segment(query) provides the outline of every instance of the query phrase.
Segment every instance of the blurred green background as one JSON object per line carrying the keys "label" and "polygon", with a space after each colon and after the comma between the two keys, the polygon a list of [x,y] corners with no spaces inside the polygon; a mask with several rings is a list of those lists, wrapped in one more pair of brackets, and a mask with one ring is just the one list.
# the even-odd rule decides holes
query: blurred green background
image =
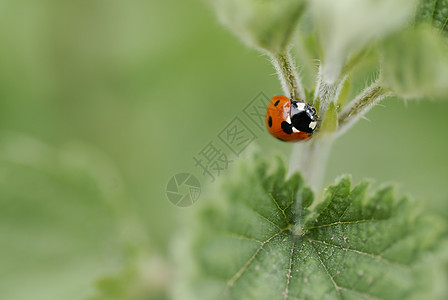
{"label": "blurred green background", "polygon": [[[169,260],[170,241],[185,211],[172,205],[165,197],[165,186],[170,177],[179,172],[200,173],[191,159],[210,141],[261,91],[270,97],[282,91],[268,59],[247,48],[217,23],[212,11],[204,1],[96,0],[63,1],[49,0],[2,0],[0,4],[0,299],[164,299],[175,269]],[[448,215],[448,137],[448,102],[422,101],[405,102],[391,99],[367,115],[371,122],[362,121],[338,141],[333,149],[326,178],[328,184],[341,174],[352,174],[356,182],[367,177],[379,182],[398,182],[400,192],[424,200],[430,208]],[[270,155],[280,152],[287,161],[291,147],[263,134],[255,142]]]}

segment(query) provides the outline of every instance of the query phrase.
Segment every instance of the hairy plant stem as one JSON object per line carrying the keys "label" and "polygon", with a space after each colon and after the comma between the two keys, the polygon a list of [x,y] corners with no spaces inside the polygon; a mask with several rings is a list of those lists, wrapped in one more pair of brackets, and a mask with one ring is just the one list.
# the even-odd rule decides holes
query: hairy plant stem
{"label": "hairy plant stem", "polygon": [[283,90],[286,95],[294,99],[299,100],[305,101],[305,93],[299,76],[296,70],[295,65],[289,51],[282,53],[274,54],[270,54],[271,61],[275,68],[282,85]]}
{"label": "hairy plant stem", "polygon": [[346,81],[347,77],[346,75],[341,77],[340,79],[333,83],[326,82],[323,78],[322,69],[322,65],[320,65],[319,68],[316,87],[314,97],[314,101],[319,100],[319,115],[322,121],[324,117],[327,110],[329,104],[332,102],[336,103],[338,97],[343,87],[345,81]]}
{"label": "hairy plant stem", "polygon": [[351,104],[344,109],[339,116],[338,120],[339,124],[339,127],[336,133],[338,136],[344,133],[355,123],[367,113],[372,108],[383,99],[392,95],[393,94],[378,84],[378,81],[376,81],[360,93],[351,103]]}
{"label": "hairy plant stem", "polygon": [[307,142],[294,144],[290,161],[289,175],[291,175],[299,170],[307,183],[316,194],[322,187],[327,161],[333,141],[333,137],[329,135],[325,134]]}
{"label": "hairy plant stem", "polygon": [[[297,171],[301,172],[308,184],[316,194],[320,190],[323,182],[326,166],[331,147],[334,140],[332,133],[317,133],[310,142],[296,144],[293,148],[291,156],[289,172],[292,174]],[[320,66],[318,74],[317,83],[314,97],[314,101],[319,100],[319,117],[321,121],[324,119],[328,106],[331,102],[335,103],[341,91],[347,76],[344,76],[333,84],[330,84],[324,81],[322,71],[322,66]]]}
{"label": "hairy plant stem", "polygon": [[[295,144],[292,151],[289,167],[289,176],[298,171],[300,171],[307,183],[319,197],[319,192],[323,183],[326,166],[332,144],[335,139],[357,121],[365,114],[377,103],[391,94],[391,93],[375,82],[359,94],[345,110],[340,115],[338,119],[339,126],[335,132],[331,133],[326,132],[316,133],[312,140],[305,142]],[[289,53],[280,53],[282,54],[271,55],[272,62],[275,67],[283,88],[285,94],[297,99],[305,99],[304,92],[298,75],[296,71],[291,57]],[[347,76],[343,76],[334,83],[328,83],[323,79],[322,66],[320,66],[318,74],[317,83],[314,96],[314,101],[319,100],[319,117],[321,121],[325,119],[325,115],[328,107],[331,102],[336,103]]]}
{"label": "hairy plant stem", "polygon": [[[324,135],[320,139],[316,139],[306,142],[295,144],[293,150],[290,162],[289,175],[294,173],[300,171],[306,180],[308,184],[312,187],[314,191],[318,191],[322,183],[324,170],[331,145],[331,137]],[[306,102],[311,102],[311,99],[305,99],[305,94],[299,77],[296,71],[291,55],[288,53],[271,54],[271,60],[276,70],[282,85],[285,94],[295,99],[302,100]],[[339,86],[331,91],[335,92],[331,98],[335,97],[340,92],[341,88]],[[319,93],[322,95],[329,95],[330,90],[326,90]],[[342,87],[343,82],[339,85]]]}

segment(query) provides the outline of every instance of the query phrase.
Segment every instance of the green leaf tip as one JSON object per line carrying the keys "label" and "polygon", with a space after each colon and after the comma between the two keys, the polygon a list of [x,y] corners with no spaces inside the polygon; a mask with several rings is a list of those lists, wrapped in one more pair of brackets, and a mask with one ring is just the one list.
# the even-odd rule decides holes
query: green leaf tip
{"label": "green leaf tip", "polygon": [[268,51],[272,53],[280,53],[288,47],[292,36],[305,9],[305,0],[265,0],[261,1],[257,0],[209,0],[215,9],[221,23],[227,27],[245,43],[250,46]]}
{"label": "green leaf tip", "polygon": [[330,102],[327,109],[326,113],[319,131],[321,133],[332,133],[336,131],[338,127],[338,116],[337,107],[335,103],[334,102]]}
{"label": "green leaf tip", "polygon": [[[180,264],[180,269],[183,275],[175,294],[184,299],[405,299],[434,298],[435,293],[446,293],[446,289],[441,280],[428,280],[433,276],[446,275],[446,264],[441,266],[434,251],[445,242],[447,230],[443,220],[418,212],[414,203],[406,198],[397,199],[393,188],[386,186],[369,195],[369,182],[362,182],[352,187],[350,176],[343,177],[335,184],[327,188],[322,202],[312,211],[309,207],[314,197],[299,174],[287,178],[284,163],[277,163],[275,168],[269,170],[269,163],[258,157],[242,164],[239,177],[232,176],[232,180],[225,183],[221,195],[203,200],[192,220],[193,225],[189,228],[192,232],[190,256],[181,257],[178,261],[189,261],[186,265]],[[208,218],[197,218],[206,214]],[[218,202],[227,204],[220,206]]]}
{"label": "green leaf tip", "polygon": [[425,26],[420,26],[414,30],[403,31],[384,42],[381,71],[381,80],[383,85],[388,88],[401,97],[406,98],[437,97],[445,100],[448,92],[448,58],[447,53],[448,45],[446,39],[441,39],[439,33],[432,28]]}

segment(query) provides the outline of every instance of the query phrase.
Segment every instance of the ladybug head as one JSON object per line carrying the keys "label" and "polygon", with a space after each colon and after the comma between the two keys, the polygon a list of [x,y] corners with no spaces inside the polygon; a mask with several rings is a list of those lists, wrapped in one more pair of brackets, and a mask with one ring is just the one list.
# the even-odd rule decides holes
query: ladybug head
{"label": "ladybug head", "polygon": [[294,127],[298,130],[304,132],[312,134],[317,126],[317,122],[318,116],[317,118],[316,110],[311,106],[302,102],[291,100],[291,108],[290,112],[291,122]]}

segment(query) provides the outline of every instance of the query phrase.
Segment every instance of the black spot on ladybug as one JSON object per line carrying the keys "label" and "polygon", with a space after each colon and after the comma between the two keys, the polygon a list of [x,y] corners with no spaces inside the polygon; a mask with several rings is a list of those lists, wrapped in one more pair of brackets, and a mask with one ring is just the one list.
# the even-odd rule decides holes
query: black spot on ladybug
{"label": "black spot on ladybug", "polygon": [[288,123],[285,121],[284,121],[281,123],[281,127],[283,131],[287,134],[292,134],[293,130],[292,132],[292,125]]}
{"label": "black spot on ladybug", "polygon": [[273,117],[269,116],[268,123],[269,127],[272,127],[272,118]]}
{"label": "black spot on ladybug", "polygon": [[297,130],[308,133],[313,133],[314,130],[309,127],[310,123],[314,120],[312,119],[311,119],[309,114],[305,111],[301,111],[296,113],[291,116],[291,121],[293,125]]}
{"label": "black spot on ladybug", "polygon": [[284,142],[287,141],[279,137],[276,138],[279,140]]}
{"label": "black spot on ladybug", "polygon": [[280,100],[277,100],[274,105],[275,106],[277,106],[279,104]]}

